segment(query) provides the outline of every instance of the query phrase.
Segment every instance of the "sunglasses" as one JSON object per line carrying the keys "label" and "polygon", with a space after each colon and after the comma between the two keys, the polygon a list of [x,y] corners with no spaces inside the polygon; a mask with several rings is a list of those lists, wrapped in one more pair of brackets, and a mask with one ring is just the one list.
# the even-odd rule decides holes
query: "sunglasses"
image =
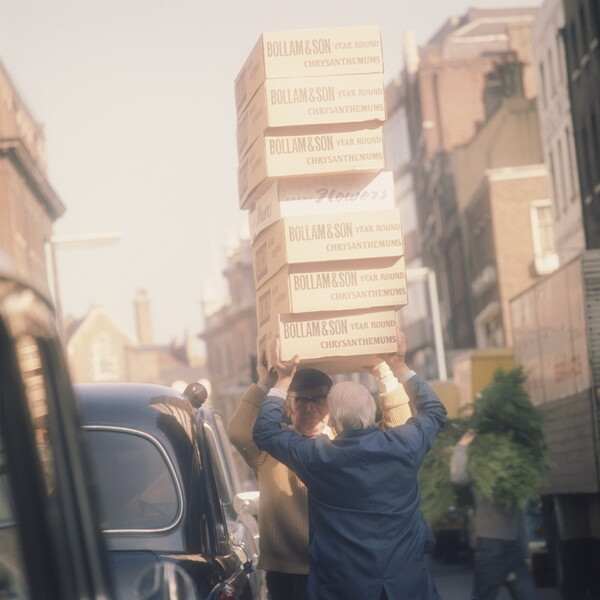
{"label": "sunglasses", "polygon": [[322,406],[326,403],[327,399],[327,394],[319,394],[311,397],[307,396],[298,396],[296,397],[290,396],[290,399],[294,400],[298,405],[303,406],[307,406],[310,402],[314,402],[314,403]]}

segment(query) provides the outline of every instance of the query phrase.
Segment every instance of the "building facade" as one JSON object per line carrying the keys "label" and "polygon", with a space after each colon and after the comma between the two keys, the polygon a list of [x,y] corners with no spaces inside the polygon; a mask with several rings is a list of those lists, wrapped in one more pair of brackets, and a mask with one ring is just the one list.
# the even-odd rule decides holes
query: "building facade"
{"label": "building facade", "polygon": [[421,232],[419,226],[412,168],[411,141],[411,122],[408,118],[410,99],[408,95],[411,80],[414,76],[416,47],[413,34],[409,32],[404,37],[404,46],[407,64],[404,70],[385,87],[385,99],[387,118],[384,124],[384,143],[386,170],[393,172],[395,201],[401,212],[402,227],[407,273],[408,295],[409,303],[398,312],[398,321],[410,342],[407,359],[414,368],[429,380],[444,378],[444,368],[438,365],[433,318],[438,307],[429,290],[428,278],[418,275],[423,272]]}
{"label": "building facade", "polygon": [[566,64],[564,41],[561,32],[565,25],[562,0],[546,0],[540,9],[533,26],[533,48],[538,91],[538,108],[545,161],[549,170],[556,248],[561,265],[577,255],[585,248],[585,242],[573,128]]}
{"label": "building facade", "polygon": [[152,321],[149,298],[145,290],[140,290],[134,300],[134,305],[137,337],[130,335],[107,313],[102,303],[95,303],[81,319],[68,318],[64,320],[65,341],[71,376],[75,383],[104,382],[128,382],[155,383],[174,387],[182,392],[188,383],[200,381],[206,378],[206,369],[203,361],[194,351],[194,335],[189,331],[182,342],[173,341],[168,344],[155,344],[152,333]]}
{"label": "building facade", "polygon": [[467,286],[471,299],[477,348],[498,348],[512,345],[512,325],[510,319],[509,302],[511,298],[530,286],[535,280],[551,271],[559,265],[555,250],[552,223],[552,204],[549,196],[547,167],[544,162],[535,99],[516,97],[504,99],[470,142],[452,152],[453,169],[461,218],[468,277]]}
{"label": "building facade", "polygon": [[201,336],[205,343],[207,359],[207,367],[213,391],[212,404],[223,416],[227,424],[238,403],[241,395],[256,378],[256,354],[257,332],[255,288],[250,240],[243,237],[235,246],[230,248],[225,269],[223,274],[227,284],[227,299],[211,297],[205,294],[203,305],[205,328]]}
{"label": "building facade", "polygon": [[[464,238],[464,219],[457,195],[452,151],[470,142],[505,96],[535,97],[537,92],[532,64],[531,29],[537,11],[536,7],[504,9],[470,9],[463,16],[450,18],[424,47],[418,48],[418,65],[409,84],[407,109],[411,133],[413,171],[418,221],[422,243],[422,259],[425,266],[434,270],[438,281],[440,317],[449,364],[454,351],[476,347],[475,308],[470,287],[469,259]],[[515,140],[515,149],[521,140]]]}
{"label": "building facade", "polygon": [[47,295],[49,291],[46,263],[46,248],[52,234],[52,224],[65,212],[65,207],[48,181],[46,165],[44,132],[42,126],[36,121],[19,95],[2,63],[0,63],[0,216],[0,250],[11,259],[18,273]]}
{"label": "building facade", "polygon": [[600,5],[597,0],[563,0],[565,24],[562,30],[566,55],[567,78],[572,115],[585,239],[585,248],[600,248]]}

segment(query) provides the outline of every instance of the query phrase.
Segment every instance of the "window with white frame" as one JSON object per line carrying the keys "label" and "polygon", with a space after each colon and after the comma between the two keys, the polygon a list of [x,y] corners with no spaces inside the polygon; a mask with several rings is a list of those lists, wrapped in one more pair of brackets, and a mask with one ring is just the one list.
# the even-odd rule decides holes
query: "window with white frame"
{"label": "window with white frame", "polygon": [[117,354],[114,350],[112,341],[109,335],[105,332],[100,332],[94,336],[91,345],[92,373],[94,381],[116,381],[119,377],[119,362]]}
{"label": "window with white frame", "polygon": [[552,204],[549,199],[532,201],[530,209],[535,266],[538,274],[542,275],[553,271],[558,265],[558,257],[555,246],[554,230],[552,212]]}
{"label": "window with white frame", "polygon": [[555,252],[555,246],[553,228],[553,223],[550,200],[538,200],[531,203],[531,217],[534,251],[536,256],[542,256],[546,254]]}

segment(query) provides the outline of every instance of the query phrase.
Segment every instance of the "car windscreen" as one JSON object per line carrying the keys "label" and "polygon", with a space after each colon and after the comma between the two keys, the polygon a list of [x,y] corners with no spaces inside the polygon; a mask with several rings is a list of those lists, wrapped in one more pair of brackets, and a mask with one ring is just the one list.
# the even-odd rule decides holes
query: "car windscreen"
{"label": "car windscreen", "polygon": [[116,429],[86,428],[86,437],[91,454],[99,497],[102,527],[105,531],[124,530],[164,530],[173,525],[182,516],[181,493],[171,466],[162,450],[151,438],[126,429]]}

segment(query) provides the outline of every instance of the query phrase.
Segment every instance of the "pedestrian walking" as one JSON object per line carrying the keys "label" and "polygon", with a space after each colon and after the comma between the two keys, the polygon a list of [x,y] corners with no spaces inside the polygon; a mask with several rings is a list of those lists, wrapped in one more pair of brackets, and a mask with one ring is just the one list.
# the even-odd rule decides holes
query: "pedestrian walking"
{"label": "pedestrian walking", "polygon": [[538,600],[539,596],[530,567],[530,554],[524,512],[516,501],[509,506],[490,500],[483,495],[473,483],[468,471],[469,447],[476,435],[470,431],[463,435],[455,447],[451,459],[451,480],[455,485],[471,487],[475,503],[474,517],[475,521],[474,578],[471,600],[495,600],[500,590],[504,586],[509,590],[512,600]]}

